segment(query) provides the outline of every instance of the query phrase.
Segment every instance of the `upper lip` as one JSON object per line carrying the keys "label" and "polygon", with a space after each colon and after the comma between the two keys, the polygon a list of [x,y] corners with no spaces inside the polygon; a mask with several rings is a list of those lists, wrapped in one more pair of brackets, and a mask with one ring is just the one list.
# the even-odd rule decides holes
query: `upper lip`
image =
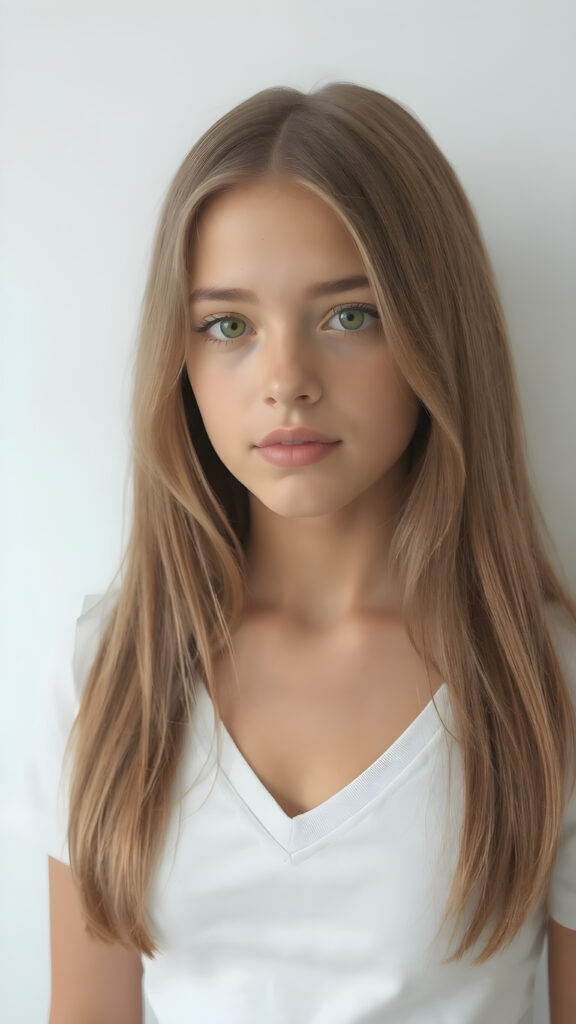
{"label": "upper lip", "polygon": [[300,427],[291,429],[278,429],[273,431],[264,437],[256,446],[259,447],[270,445],[277,443],[310,442],[315,442],[332,443],[336,440],[316,430],[305,427]]}

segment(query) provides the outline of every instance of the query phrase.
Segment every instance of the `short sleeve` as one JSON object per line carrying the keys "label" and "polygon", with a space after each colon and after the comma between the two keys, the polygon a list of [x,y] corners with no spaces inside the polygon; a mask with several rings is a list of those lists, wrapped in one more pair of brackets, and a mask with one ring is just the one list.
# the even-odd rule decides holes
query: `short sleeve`
{"label": "short sleeve", "polygon": [[16,772],[14,786],[0,810],[0,822],[3,828],[37,844],[57,860],[70,864],[67,838],[68,816],[68,791],[70,759],[64,760],[65,749],[80,705],[81,693],[98,646],[103,622],[100,595],[89,595],[84,598],[81,616],[63,625],[55,636],[47,663],[47,669],[42,681],[25,751]]}
{"label": "short sleeve", "polygon": [[[554,920],[565,927],[576,930],[576,786],[568,802],[565,810],[558,852],[551,878],[549,894],[549,913]],[[576,629],[567,618],[555,615],[550,617],[550,631],[571,695],[574,706],[576,709]]]}

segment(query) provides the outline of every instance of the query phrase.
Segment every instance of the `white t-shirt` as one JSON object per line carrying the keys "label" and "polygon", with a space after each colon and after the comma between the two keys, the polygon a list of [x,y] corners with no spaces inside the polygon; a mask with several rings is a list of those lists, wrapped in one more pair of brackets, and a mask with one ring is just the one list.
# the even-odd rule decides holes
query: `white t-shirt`
{"label": "white t-shirt", "polygon": [[[436,945],[431,944],[443,911],[456,864],[463,807],[461,749],[444,730],[439,714],[455,733],[446,683],[429,703],[403,734],[361,775],[319,806],[291,819],[276,802],[223,728],[222,772],[216,773],[213,705],[202,681],[181,764],[183,791],[197,778],[183,800],[181,826],[174,810],[160,865],[149,893],[149,912],[157,927],[161,950],[154,960],[143,956],[144,992],[160,1024],[487,1024],[525,1024],[532,1021],[533,988],[547,924],[544,902],[532,912],[510,946],[483,965],[472,965],[473,950],[457,963],[442,965],[439,960],[449,952],[450,923]],[[45,706],[39,710],[37,731],[11,814],[12,826],[36,834],[49,854],[68,863],[64,787],[57,796],[63,750],[95,652],[107,605],[93,596],[85,599],[83,613],[66,631],[47,678]],[[550,913],[560,924],[576,930],[576,789],[568,806],[550,892]],[[576,633],[554,618],[558,652],[576,698]],[[452,786],[448,801],[449,747],[452,751]]]}

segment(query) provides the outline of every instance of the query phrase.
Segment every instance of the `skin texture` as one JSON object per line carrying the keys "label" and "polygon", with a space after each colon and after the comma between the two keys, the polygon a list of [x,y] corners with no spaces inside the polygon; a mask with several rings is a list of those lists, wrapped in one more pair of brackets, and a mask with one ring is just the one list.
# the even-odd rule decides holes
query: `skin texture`
{"label": "skin texture", "polygon": [[69,865],[48,856],[49,880],[51,970],[51,995],[49,1024],[142,1024],[142,964],[140,956],[117,945],[106,944],[88,936],[82,914],[80,898]]}
{"label": "skin texture", "polygon": [[548,918],[548,970],[549,990],[550,1024],[573,1024],[576,1020],[576,931],[562,926],[551,917]]}
{"label": "skin texture", "polygon": [[[314,284],[367,274],[357,246],[338,216],[321,198],[285,178],[269,177],[218,196],[200,214],[189,289],[241,289],[256,293],[253,299],[193,299],[186,366],[208,436],[221,461],[248,490],[252,525],[247,546],[249,605],[234,638],[236,678],[226,651],[214,666],[223,722],[253,769],[289,816],[318,805],[359,775],[401,734],[429,700],[427,679],[399,619],[400,593],[386,566],[393,521],[404,491],[406,452],[418,420],[419,402],[394,365],[369,283],[313,298]],[[288,425],[316,428],[341,444],[325,459],[305,467],[278,467],[265,461],[254,446],[271,431]],[[211,338],[200,330],[202,318],[224,318],[210,327]],[[366,303],[374,312],[349,309],[355,303]]]}
{"label": "skin texture", "polygon": [[[191,289],[210,286],[248,289],[256,293],[257,300],[194,300],[190,306],[194,328],[207,316],[234,316],[209,328],[215,339],[234,338],[228,346],[194,330],[188,340],[185,365],[210,441],[223,463],[248,489],[252,524],[248,547],[250,592],[255,605],[315,627],[329,628],[374,611],[398,609],[399,589],[385,569],[392,521],[402,495],[406,450],[418,420],[419,402],[394,365],[379,317],[356,312],[350,321],[332,311],[335,305],[369,302],[375,309],[375,296],[368,285],[313,299],[306,293],[313,283],[367,273],[355,243],[336,213],[316,195],[284,178],[270,177],[217,196],[201,214],[192,261]],[[265,462],[253,446],[274,428],[306,425],[342,442],[325,460],[301,468],[281,468]]]}

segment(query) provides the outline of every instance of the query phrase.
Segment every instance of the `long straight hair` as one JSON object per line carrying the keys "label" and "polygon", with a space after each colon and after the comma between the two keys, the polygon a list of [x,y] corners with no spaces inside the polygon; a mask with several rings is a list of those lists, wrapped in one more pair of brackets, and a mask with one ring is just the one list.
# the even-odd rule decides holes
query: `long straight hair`
{"label": "long straight hair", "polygon": [[576,627],[576,604],[554,561],[553,545],[529,482],[522,420],[505,322],[491,266],[472,207],[449,163],[420,122],[402,105],[377,91],[347,82],[334,82],[308,94],[287,86],[266,89],[240,103],[206,131],[183,160],[165,195],[157,226],[138,326],[132,411],[133,519],[120,569],[121,583],[89,673],[67,751],[72,757],[68,834],[71,868],[79,886],[89,934],[153,957],[159,949],[146,908],[146,897],[163,848],[184,736],[196,705],[196,678],[201,674],[214,704],[219,750],[221,717],[214,680],[214,657],[226,648],[233,660],[232,634],[242,620],[246,599],[246,541],[250,528],[247,490],[219,460],[206,433],[185,368],[185,343],[191,327],[188,299],[196,221],[211,197],[267,175],[279,175],[309,188],[339,215],[359,248],[375,296],[389,350],[420,403],[419,421],[409,447],[408,486],[392,539],[390,562],[402,583],[404,622],[417,652],[447,681],[463,760],[465,807],[458,862],[440,930],[451,917],[468,925],[449,962],[461,958],[491,925],[488,941],[473,962],[482,963],[512,940],[532,907],[547,898],[565,806],[575,780],[576,719],[569,686],[550,628],[550,613],[562,615],[569,631]]}

